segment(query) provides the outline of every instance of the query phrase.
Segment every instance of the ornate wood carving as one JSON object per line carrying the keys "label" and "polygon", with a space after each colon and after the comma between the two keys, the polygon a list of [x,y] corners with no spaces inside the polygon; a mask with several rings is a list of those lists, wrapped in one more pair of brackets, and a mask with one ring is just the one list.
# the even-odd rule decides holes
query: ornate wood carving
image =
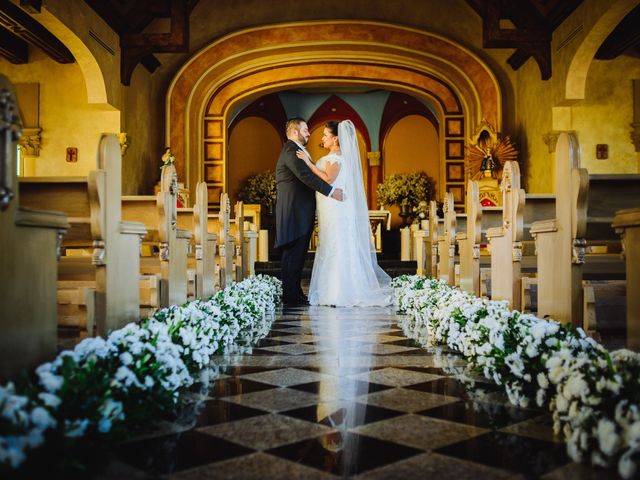
{"label": "ornate wood carving", "polygon": [[22,132],[22,127],[18,113],[18,107],[14,93],[8,81],[5,77],[0,75],[0,210],[5,210],[9,205],[14,195],[13,190],[14,165],[12,165],[14,157],[15,142],[19,140]]}
{"label": "ornate wood carving", "polygon": [[[507,61],[514,70],[518,70],[528,59],[533,57],[539,67],[543,81],[548,79],[552,76],[551,61],[551,39],[553,31],[579,6],[582,0],[556,0],[548,1],[524,0],[516,2],[509,0],[467,0],[467,2],[483,20],[483,47],[488,48],[517,48]],[[510,20],[516,28],[502,28],[499,22],[504,19]]]}

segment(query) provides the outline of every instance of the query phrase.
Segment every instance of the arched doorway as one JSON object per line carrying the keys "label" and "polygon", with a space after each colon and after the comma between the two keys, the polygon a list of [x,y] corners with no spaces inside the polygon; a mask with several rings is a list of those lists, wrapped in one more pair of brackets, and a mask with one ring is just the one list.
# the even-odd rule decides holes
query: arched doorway
{"label": "arched doorway", "polygon": [[[230,116],[238,107],[267,94],[287,89],[316,87],[327,88],[353,87],[382,88],[420,98],[433,105],[439,119],[440,157],[444,163],[461,161],[464,157],[465,134],[483,119],[500,128],[501,124],[501,93],[496,79],[488,67],[469,51],[444,38],[409,28],[374,22],[333,21],[276,25],[247,30],[232,34],[213,43],[195,56],[178,72],[168,91],[167,140],[177,156],[176,168],[191,189],[200,178],[209,178],[207,171],[221,172],[210,184],[210,203],[215,204],[218,193],[227,187],[226,167],[228,144],[227,130]],[[462,178],[457,186],[465,184]]]}

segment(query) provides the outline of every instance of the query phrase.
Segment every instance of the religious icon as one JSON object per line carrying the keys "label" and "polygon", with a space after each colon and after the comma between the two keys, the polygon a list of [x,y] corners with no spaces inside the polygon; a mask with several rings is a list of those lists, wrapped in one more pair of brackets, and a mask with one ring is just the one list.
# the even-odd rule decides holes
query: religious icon
{"label": "religious icon", "polygon": [[66,150],[66,161],[70,163],[77,163],[78,159],[78,156],[77,147],[67,147]]}

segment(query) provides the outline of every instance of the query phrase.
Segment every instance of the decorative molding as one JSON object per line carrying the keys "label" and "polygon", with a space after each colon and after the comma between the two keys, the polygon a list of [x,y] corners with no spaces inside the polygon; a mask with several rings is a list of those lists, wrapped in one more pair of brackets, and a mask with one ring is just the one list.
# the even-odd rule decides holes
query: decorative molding
{"label": "decorative molding", "polygon": [[97,266],[101,266],[105,265],[105,242],[102,240],[93,240],[93,247],[92,264]]}
{"label": "decorative molding", "polygon": [[586,239],[582,238],[578,238],[573,240],[572,251],[572,264],[583,265],[585,262]]}
{"label": "decorative molding", "polygon": [[561,132],[553,130],[543,134],[542,138],[544,142],[548,147],[548,153],[554,153],[556,149],[557,140]]}
{"label": "decorative molding", "polygon": [[369,162],[369,166],[372,167],[377,167],[381,165],[381,154],[379,151],[373,152],[374,151],[370,152],[367,152],[367,157]]}
{"label": "decorative molding", "polygon": [[22,132],[22,127],[18,112],[18,108],[15,97],[11,85],[5,77],[0,75],[0,84],[2,88],[0,91],[0,210],[7,209],[14,195],[12,190],[13,186],[14,168],[13,162],[15,157],[15,148],[14,143],[20,139]]}
{"label": "decorative molding", "polygon": [[23,128],[23,134],[19,141],[20,146],[23,154],[27,156],[39,157],[40,153],[41,145],[41,136],[42,128]]}
{"label": "decorative molding", "polygon": [[512,261],[515,262],[520,262],[522,261],[523,249],[522,242],[514,242],[512,248]]}
{"label": "decorative molding", "polygon": [[129,141],[128,134],[125,132],[121,132],[116,134],[118,141],[120,145],[121,152],[121,156],[125,156],[126,151],[129,145]]}

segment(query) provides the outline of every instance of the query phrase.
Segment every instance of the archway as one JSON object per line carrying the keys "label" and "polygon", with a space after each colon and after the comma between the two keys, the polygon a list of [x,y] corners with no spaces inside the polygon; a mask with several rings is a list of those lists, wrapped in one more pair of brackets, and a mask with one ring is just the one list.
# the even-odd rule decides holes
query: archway
{"label": "archway", "polygon": [[222,173],[210,184],[212,204],[226,185],[225,169],[229,115],[240,105],[273,92],[302,87],[325,87],[358,86],[389,89],[424,99],[434,106],[440,123],[441,157],[445,162],[459,162],[464,156],[465,134],[484,119],[501,129],[501,93],[496,78],[487,66],[469,51],[442,37],[405,27],[375,22],[332,21],[275,25],[241,31],[220,39],[198,53],[178,72],[169,89],[167,108],[167,141],[177,155],[176,165],[178,172],[191,188],[199,178],[210,178],[206,172],[215,170]]}

